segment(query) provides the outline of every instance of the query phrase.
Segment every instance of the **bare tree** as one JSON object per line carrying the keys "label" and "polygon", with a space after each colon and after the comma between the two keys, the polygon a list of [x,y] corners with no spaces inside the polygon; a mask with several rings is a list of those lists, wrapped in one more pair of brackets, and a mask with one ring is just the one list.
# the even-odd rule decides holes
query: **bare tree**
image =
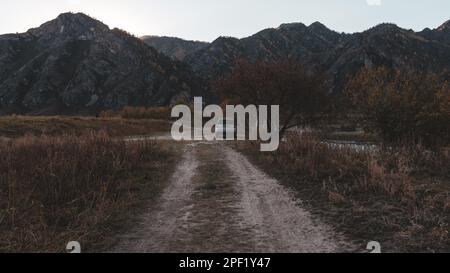
{"label": "bare tree", "polygon": [[329,101],[322,76],[309,74],[300,64],[284,60],[274,63],[257,62],[251,63],[240,59],[232,72],[216,81],[213,85],[218,93],[219,93],[223,103],[227,103],[248,105],[252,104],[259,105],[280,105],[280,133],[282,137],[288,129],[298,126],[303,126],[312,125],[321,118],[328,108]]}

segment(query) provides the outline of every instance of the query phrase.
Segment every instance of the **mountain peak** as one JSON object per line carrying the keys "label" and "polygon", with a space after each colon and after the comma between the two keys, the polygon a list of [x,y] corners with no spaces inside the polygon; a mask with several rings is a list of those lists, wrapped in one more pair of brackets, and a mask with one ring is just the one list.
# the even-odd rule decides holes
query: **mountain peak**
{"label": "mountain peak", "polygon": [[327,35],[330,34],[337,34],[336,32],[330,29],[326,26],[323,24],[319,22],[315,22],[308,26],[308,28],[309,30],[317,34]]}
{"label": "mountain peak", "polygon": [[382,23],[368,30],[367,33],[372,34],[376,33],[379,34],[393,33],[394,32],[402,31],[404,29],[402,29],[395,24],[389,23]]}
{"label": "mountain peak", "polygon": [[235,38],[236,37],[224,36],[219,36],[217,39],[212,42],[213,44],[222,43],[220,44],[224,43],[228,43],[232,42],[235,43],[239,42],[239,39]]}
{"label": "mountain peak", "polygon": [[439,27],[438,26],[438,30],[443,31],[449,31],[450,29],[450,20],[447,21]]}
{"label": "mountain peak", "polygon": [[279,26],[279,29],[287,29],[289,30],[302,29],[307,27],[302,23],[284,23]]}
{"label": "mountain peak", "polygon": [[314,29],[324,29],[328,30],[328,28],[323,24],[317,21],[309,25],[309,28]]}
{"label": "mountain peak", "polygon": [[61,13],[57,18],[57,19],[62,20],[96,20],[92,18],[85,14],[80,12],[76,13],[71,12],[67,12],[65,13]]}
{"label": "mountain peak", "polygon": [[109,29],[109,27],[100,21],[89,16],[83,13],[72,13],[68,12],[70,13],[64,13],[59,15],[55,20],[59,21],[61,24],[66,25],[77,27],[93,28],[91,27],[93,27],[101,29]]}
{"label": "mountain peak", "polygon": [[37,28],[31,29],[27,32],[35,36],[40,37],[48,38],[56,36],[64,37],[69,36],[86,37],[88,38],[93,36],[92,34],[98,32],[108,31],[109,27],[101,22],[83,13],[62,13],[57,18],[46,23]]}
{"label": "mountain peak", "polygon": [[203,83],[196,78],[187,67],[171,60],[150,47],[145,45],[139,39],[118,30],[111,30],[101,22],[81,13],[65,13],[39,27],[30,30],[19,39],[9,36],[0,41],[0,110],[24,113],[56,114],[67,113],[95,113],[107,109],[118,109],[127,105],[142,106],[151,106],[168,105],[181,99],[190,98],[195,93],[203,96]]}

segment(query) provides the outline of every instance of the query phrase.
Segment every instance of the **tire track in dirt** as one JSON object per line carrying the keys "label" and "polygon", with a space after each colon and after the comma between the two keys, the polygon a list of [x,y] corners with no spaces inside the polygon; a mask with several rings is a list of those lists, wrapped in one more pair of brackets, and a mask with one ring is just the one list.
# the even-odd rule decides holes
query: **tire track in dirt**
{"label": "tire track in dirt", "polygon": [[[148,212],[142,216],[141,223],[136,227],[132,233],[124,236],[119,244],[114,250],[114,252],[146,253],[167,252],[174,250],[178,247],[176,244],[181,244],[187,235],[183,224],[184,220],[189,217],[190,211],[192,204],[191,200],[192,184],[192,178],[195,174],[199,164],[195,156],[190,147],[186,147],[183,152],[182,158],[171,178],[171,183],[163,193],[157,205],[153,207],[149,208]],[[177,240],[171,240],[178,237],[181,241]]]}
{"label": "tire track in dirt", "polygon": [[232,252],[236,253],[243,252],[342,252],[351,251],[353,247],[327,225],[313,219],[311,215],[299,205],[291,193],[275,180],[269,177],[249,162],[246,157],[222,143],[197,143],[185,145],[182,159],[171,179],[170,184],[163,193],[158,203],[149,209],[133,232],[124,236],[113,252],[148,252],[152,253],[163,252],[202,252],[211,253]]}
{"label": "tire track in dirt", "polygon": [[247,221],[247,225],[251,225],[255,234],[254,240],[257,244],[256,252],[288,252],[292,253],[345,252],[351,251],[354,247],[345,241],[344,237],[339,235],[330,227],[313,218],[305,209],[303,209],[292,193],[285,188],[276,180],[269,177],[253,165],[246,157],[230,148],[231,147],[225,147],[226,161],[230,168],[233,172],[237,183],[241,190],[242,196],[241,202],[242,212],[242,218]]}

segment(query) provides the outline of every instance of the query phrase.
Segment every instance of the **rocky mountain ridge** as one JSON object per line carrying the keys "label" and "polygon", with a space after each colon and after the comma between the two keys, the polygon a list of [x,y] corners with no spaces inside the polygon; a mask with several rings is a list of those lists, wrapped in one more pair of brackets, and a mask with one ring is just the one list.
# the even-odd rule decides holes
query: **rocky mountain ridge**
{"label": "rocky mountain ridge", "polygon": [[66,13],[51,21],[21,34],[0,35],[0,112],[6,113],[43,114],[78,113],[97,113],[102,110],[120,108],[127,105],[149,106],[158,105],[167,105],[181,99],[189,99],[194,94],[203,94],[201,80],[195,78],[187,65],[170,59],[144,43],[139,39],[119,29],[110,29],[104,24],[83,14]]}
{"label": "rocky mountain ridge", "polygon": [[139,39],[119,29],[111,29],[101,22],[81,13],[64,13],[55,19],[24,33],[0,35],[0,114],[10,113],[31,114],[92,114],[107,109],[117,109],[127,105],[138,106],[169,105],[180,100],[190,101],[195,94],[209,98],[215,98],[208,90],[208,82],[230,72],[238,58],[252,61],[261,60],[269,62],[285,59],[300,62],[310,71],[323,74],[331,92],[337,93],[341,92],[347,80],[363,68],[382,65],[420,72],[434,71],[439,72],[450,68],[450,20],[435,29],[425,29],[419,32],[403,29],[393,24],[381,24],[363,32],[351,34],[334,32],[318,21],[308,26],[301,23],[282,24],[277,28],[266,29],[246,38],[220,37],[210,43],[183,40],[179,38],[147,36]]}
{"label": "rocky mountain ridge", "polygon": [[[450,69],[450,20],[435,29],[426,29],[420,32],[403,29],[393,24],[381,24],[361,33],[348,34],[335,32],[318,22],[307,26],[301,23],[282,24],[277,28],[271,28],[263,30],[251,36],[241,39],[230,37],[221,37],[183,57],[183,61],[189,65],[194,71],[207,80],[211,80],[231,71],[236,60],[243,59],[250,61],[262,60],[268,62],[286,59],[300,62],[311,71],[325,74],[331,92],[337,93],[341,92],[348,78],[354,75],[364,67],[372,67],[381,65],[415,71],[434,71],[439,72],[446,69]],[[156,49],[160,48],[154,45]]]}

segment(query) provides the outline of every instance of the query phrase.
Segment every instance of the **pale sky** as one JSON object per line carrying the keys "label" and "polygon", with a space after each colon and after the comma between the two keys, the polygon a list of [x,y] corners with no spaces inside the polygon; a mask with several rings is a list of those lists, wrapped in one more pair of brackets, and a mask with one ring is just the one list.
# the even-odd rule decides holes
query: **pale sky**
{"label": "pale sky", "polygon": [[450,19],[450,0],[444,0],[0,0],[0,34],[8,33],[23,32],[30,28],[38,26],[64,12],[83,12],[104,22],[112,28],[117,27],[128,31],[138,36],[147,35],[157,35],[174,36],[186,39],[211,41],[220,36],[232,36],[240,38],[251,35],[265,28],[276,27],[283,23],[300,22],[307,24],[318,21],[339,32],[359,32],[383,22],[395,23],[400,26],[408,29],[421,30],[426,27],[435,28]]}

